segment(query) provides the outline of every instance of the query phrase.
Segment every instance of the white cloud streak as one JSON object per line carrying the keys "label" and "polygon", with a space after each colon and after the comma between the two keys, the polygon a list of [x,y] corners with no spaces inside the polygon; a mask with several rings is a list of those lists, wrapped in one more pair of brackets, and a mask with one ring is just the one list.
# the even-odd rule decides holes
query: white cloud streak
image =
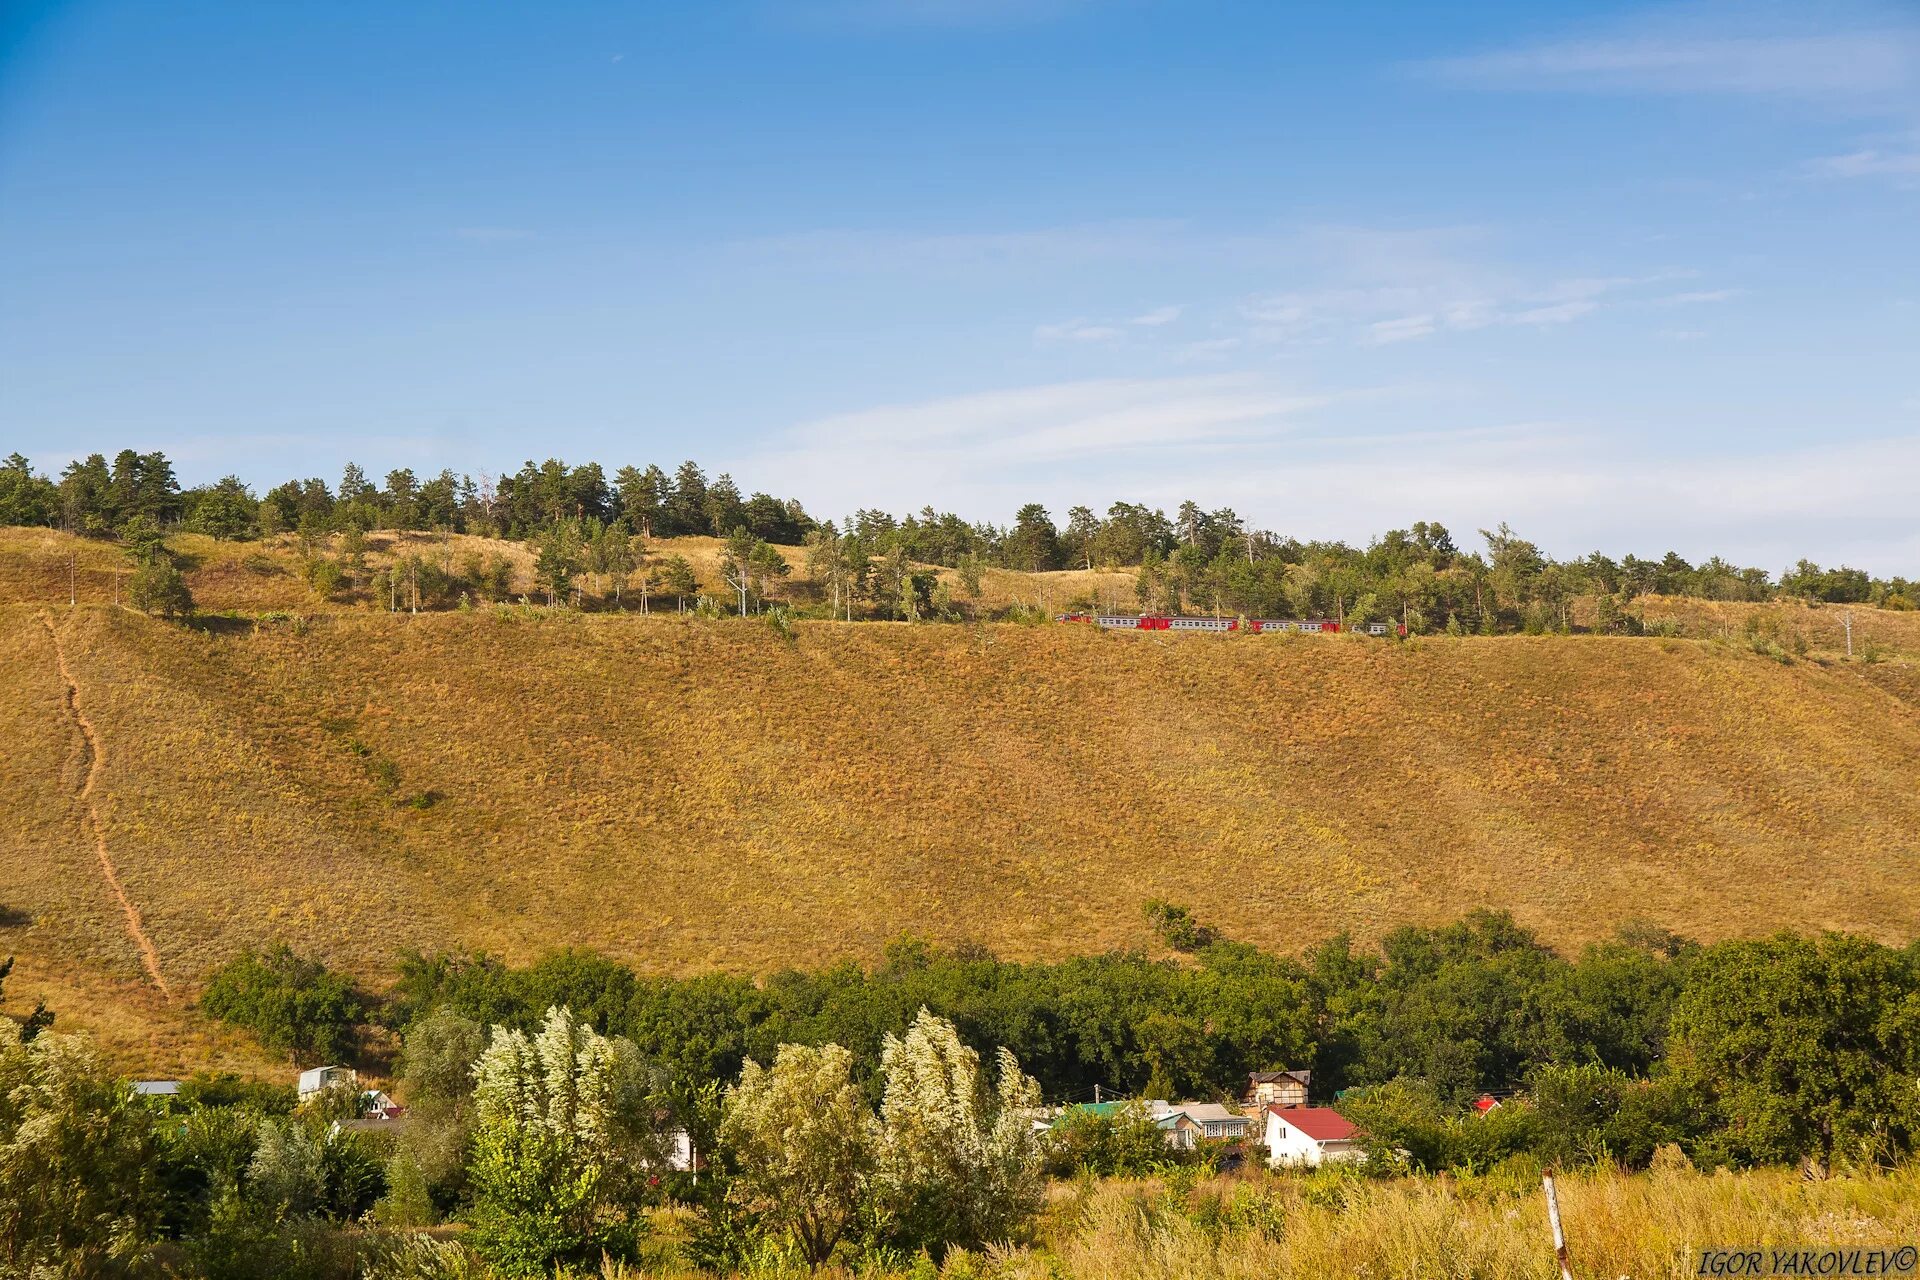
{"label": "white cloud streak", "polygon": [[1423,69],[1446,84],[1496,90],[1690,94],[1713,93],[1777,96],[1857,103],[1910,94],[1920,80],[1920,29],[1909,17],[1833,30],[1739,30],[1738,22],[1758,24],[1769,17],[1745,5],[1682,10],[1674,16],[1642,22],[1639,30],[1541,44],[1432,62]]}
{"label": "white cloud streak", "polygon": [[1720,553],[1775,569],[1800,555],[1911,574],[1920,549],[1911,521],[1910,477],[1920,466],[1920,434],[1843,445],[1758,451],[1738,441],[1694,450],[1622,450],[1614,436],[1550,422],[1449,430],[1412,430],[1394,424],[1424,417],[1424,399],[1391,390],[1333,396],[1305,393],[1250,374],[1085,381],[997,390],[836,415],[798,425],[734,469],[779,476],[822,514],[898,502],[908,492],[970,517],[1003,520],[1021,503],[1039,499],[1060,515],[1068,504],[1141,501],[1170,510],[1184,499],[1231,506],[1262,526],[1302,536],[1359,539],[1419,518],[1439,518],[1462,532],[1505,519],[1564,556],[1592,549]]}
{"label": "white cloud streak", "polygon": [[1848,153],[1822,158],[1812,163],[1815,173],[1822,176],[1847,179],[1878,177],[1889,177],[1897,179],[1920,179],[1920,151],[1904,152],[1867,148]]}
{"label": "white cloud streak", "polygon": [[1171,305],[1158,308],[1136,316],[1131,319],[1130,323],[1135,326],[1156,327],[1167,325],[1179,319],[1186,308],[1181,305]]}

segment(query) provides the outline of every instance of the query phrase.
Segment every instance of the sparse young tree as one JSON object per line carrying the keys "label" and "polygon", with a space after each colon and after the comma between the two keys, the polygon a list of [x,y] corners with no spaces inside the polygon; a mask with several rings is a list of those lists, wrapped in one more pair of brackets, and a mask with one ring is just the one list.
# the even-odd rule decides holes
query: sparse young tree
{"label": "sparse young tree", "polygon": [[739,616],[746,617],[752,580],[749,562],[754,540],[744,528],[737,528],[727,540],[722,553],[721,566],[721,578],[730,590],[737,594]]}
{"label": "sparse young tree", "polygon": [[691,564],[682,556],[674,555],[667,558],[661,569],[660,585],[663,592],[675,597],[680,612],[685,613],[687,600],[699,591],[698,581]]}
{"label": "sparse young tree", "polygon": [[581,571],[582,549],[579,527],[572,521],[559,521],[547,527],[535,541],[535,582],[537,587],[545,592],[550,607],[566,601],[572,591],[574,576]]}
{"label": "sparse young tree", "polygon": [[184,577],[168,556],[162,554],[144,563],[134,572],[129,587],[129,601],[135,609],[169,619],[191,613],[194,607],[194,601]]}
{"label": "sparse young tree", "polygon": [[875,1159],[878,1126],[852,1076],[852,1056],[843,1048],[830,1044],[819,1048],[789,1044],[780,1046],[770,1070],[749,1059],[738,1083],[726,1097],[721,1132],[740,1169],[728,1194],[737,1205],[760,1216],[770,1226],[791,1235],[809,1264],[825,1264],[864,1204]]}
{"label": "sparse young tree", "polygon": [[957,568],[957,575],[963,592],[970,600],[977,600],[981,594],[982,576],[985,566],[981,556],[975,552],[968,552],[960,558]]}
{"label": "sparse young tree", "polygon": [[1007,1239],[1039,1206],[1042,1182],[1040,1145],[1031,1125],[1040,1108],[1040,1089],[1004,1047],[997,1052],[997,1079],[990,1083],[981,1072],[978,1053],[961,1042],[954,1025],[923,1008],[903,1037],[886,1036],[880,1060],[885,1086],[877,1168],[877,1187],[898,1231],[909,1243],[940,1252],[953,1245],[975,1246]]}
{"label": "sparse young tree", "polygon": [[569,1010],[550,1008],[536,1036],[503,1027],[494,1028],[491,1043],[475,1064],[472,1239],[476,1248],[502,1275],[545,1276],[556,1263],[586,1256],[597,1238],[597,1219],[614,1138],[615,1043],[575,1020]]}
{"label": "sparse young tree", "polygon": [[645,542],[637,535],[630,535],[622,526],[615,524],[606,530],[602,555],[603,571],[610,577],[616,606],[621,603],[627,583],[645,556]]}
{"label": "sparse young tree", "polygon": [[855,566],[849,547],[850,540],[840,536],[829,521],[808,533],[805,542],[805,573],[809,580],[825,588],[830,594],[831,616],[851,618],[850,608],[855,579]]}
{"label": "sparse young tree", "polygon": [[135,1263],[158,1233],[161,1199],[157,1175],[157,1144],[151,1114],[108,1072],[93,1050],[78,1038],[54,1034],[23,1040],[19,1023],[0,1016],[0,1275],[102,1277]]}

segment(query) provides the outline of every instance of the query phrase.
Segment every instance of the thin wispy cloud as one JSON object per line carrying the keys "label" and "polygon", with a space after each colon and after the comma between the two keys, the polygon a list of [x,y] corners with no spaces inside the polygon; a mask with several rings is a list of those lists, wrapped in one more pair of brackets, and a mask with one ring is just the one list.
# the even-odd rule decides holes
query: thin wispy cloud
{"label": "thin wispy cloud", "polygon": [[502,226],[468,226],[455,229],[453,233],[456,238],[469,243],[482,244],[494,244],[524,241],[535,238],[535,233],[526,229]]}
{"label": "thin wispy cloud", "polygon": [[1570,324],[1609,306],[1633,301],[1646,287],[1672,278],[1674,273],[1658,272],[1642,276],[1570,277],[1533,285],[1501,269],[1477,268],[1461,260],[1449,260],[1418,272],[1405,283],[1364,288],[1348,287],[1286,293],[1253,299],[1242,307],[1252,341],[1276,344],[1354,342],[1368,346],[1386,346],[1449,333],[1466,333],[1500,326],[1543,327]]}
{"label": "thin wispy cloud", "polygon": [[784,476],[791,491],[808,494],[809,507],[830,511],[895,502],[899,493],[926,490],[927,476],[937,476],[943,503],[1000,518],[1032,491],[1036,469],[1055,476],[1106,476],[1117,486],[1196,455],[1269,445],[1287,438],[1304,416],[1333,403],[1332,396],[1301,392],[1252,374],[1211,374],[1179,377],[1096,379],[1000,389],[925,401],[885,405],[804,422],[781,434],[765,451],[741,460],[739,469]]}
{"label": "thin wispy cloud", "polygon": [[1909,97],[1920,85],[1920,25],[1912,11],[1839,5],[1796,6],[1721,3],[1683,6],[1645,13],[1628,23],[1556,40],[1426,62],[1418,70],[1446,84],[1479,89],[1568,92],[1767,95],[1855,103]]}
{"label": "thin wispy cloud", "polygon": [[1864,148],[1856,151],[1816,159],[1811,167],[1815,175],[1841,179],[1888,178],[1902,185],[1920,184],[1920,150],[1892,151],[1879,148]]}
{"label": "thin wispy cloud", "polygon": [[[1726,554],[1774,568],[1812,549],[1828,559],[1887,566],[1912,547],[1910,476],[1920,465],[1920,435],[1899,436],[1831,447],[1754,449],[1751,441],[1731,440],[1645,454],[1622,452],[1609,432],[1554,420],[1436,429],[1424,425],[1429,397],[1414,387],[1338,395],[1302,392],[1256,374],[1068,382],[889,405],[805,422],[736,464],[735,470],[783,475],[819,511],[844,511],[879,504],[937,474],[943,505],[975,519],[1004,519],[1021,503],[1043,496],[1060,515],[1071,502],[1141,501],[1170,510],[1189,496],[1231,506],[1256,524],[1299,536],[1360,539],[1415,518],[1438,518],[1463,532],[1503,518],[1563,555],[1597,546]],[[1050,478],[1036,486],[1035,464]]]}
{"label": "thin wispy cloud", "polygon": [[1156,327],[1169,324],[1179,319],[1185,310],[1183,305],[1171,305],[1158,308],[1133,317],[1130,323],[1136,326]]}

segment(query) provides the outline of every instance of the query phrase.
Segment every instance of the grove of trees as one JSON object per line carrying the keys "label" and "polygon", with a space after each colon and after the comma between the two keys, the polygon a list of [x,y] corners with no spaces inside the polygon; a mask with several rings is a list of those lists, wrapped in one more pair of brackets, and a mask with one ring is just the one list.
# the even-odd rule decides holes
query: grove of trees
{"label": "grove of trees", "polygon": [[[1630,926],[1572,958],[1556,954],[1504,915],[1483,912],[1443,927],[1396,929],[1371,949],[1336,936],[1292,960],[1227,939],[1177,906],[1148,908],[1167,949],[1020,965],[979,949],[901,940],[878,967],[648,979],[601,955],[564,950],[520,969],[480,956],[407,957],[392,995],[373,1001],[307,958],[247,953],[214,975],[203,1008],[267,1038],[303,1019],[308,1045],[351,1045],[369,1017],[397,1039],[405,1126],[357,1125],[359,1089],[340,1085],[296,1106],[291,1088],[201,1074],[168,1099],[137,1098],[81,1039],[0,1018],[0,1274],[122,1274],[166,1243],[174,1273],[206,1276],[459,1275],[470,1250],[499,1275],[534,1275],[642,1255],[650,1207],[674,1201],[692,1211],[687,1257],[718,1273],[758,1273],[820,1262],[903,1270],[912,1258],[1022,1238],[1040,1203],[1043,1174],[1141,1172],[1222,1153],[1173,1154],[1142,1110],[1072,1112],[1043,1133],[1041,1106],[1107,1096],[1234,1097],[1251,1069],[1312,1067],[1314,1099],[1355,1121],[1370,1154],[1358,1176],[1489,1167],[1803,1164],[1874,1168],[1912,1157],[1920,1131],[1920,944],[1899,949],[1843,933],[1695,944],[1653,927]],[[449,1220],[467,1225],[456,1243],[409,1232]],[[697,1173],[667,1159],[680,1132],[699,1156]],[[1484,1114],[1470,1103],[1487,1093],[1505,1103]]]}
{"label": "grove of trees", "polygon": [[[644,610],[660,595],[683,607],[700,591],[685,560],[650,558],[652,541],[693,534],[727,539],[720,592],[729,608],[750,612],[789,567],[778,546],[805,546],[805,576],[824,616],[902,619],[954,616],[949,587],[927,567],[953,569],[964,593],[977,596],[982,570],[1124,569],[1135,577],[1132,592],[1090,603],[1119,609],[1403,622],[1414,632],[1564,631],[1576,597],[1595,597],[1599,630],[1627,630],[1635,624],[1621,606],[1646,593],[1741,601],[1789,598],[1912,609],[1920,599],[1913,582],[1802,560],[1778,575],[1713,557],[1695,564],[1676,554],[1556,560],[1505,526],[1480,531],[1485,550],[1466,550],[1443,525],[1422,521],[1381,535],[1362,548],[1259,530],[1233,511],[1185,502],[1172,514],[1121,500],[1104,512],[1074,505],[1059,524],[1042,504],[1026,503],[1003,527],[927,507],[903,517],[868,508],[836,521],[815,519],[795,500],[742,491],[729,475],[710,477],[691,460],[675,468],[527,462],[513,474],[422,477],[403,467],[376,482],[353,463],[333,486],[321,477],[288,480],[257,494],[236,476],[183,490],[164,454],[126,451],[74,461],[57,480],[36,473],[18,453],[0,464],[0,524],[56,525],[90,536],[129,538],[138,530],[189,530],[226,540],[293,534],[306,553],[310,578],[322,595],[347,590],[394,609],[448,607],[463,597],[502,600],[512,592],[511,568],[501,559],[408,556],[375,572],[367,567],[365,538],[373,530],[461,532],[524,541],[536,556],[535,594],[550,605],[596,600]],[[164,613],[182,604],[162,557],[140,556],[143,597]]]}

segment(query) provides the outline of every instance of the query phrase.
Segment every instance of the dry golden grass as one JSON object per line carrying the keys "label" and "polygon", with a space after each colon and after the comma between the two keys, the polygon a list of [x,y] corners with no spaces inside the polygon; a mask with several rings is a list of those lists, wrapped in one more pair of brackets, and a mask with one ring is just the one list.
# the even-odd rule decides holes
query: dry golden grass
{"label": "dry golden grass", "polygon": [[1851,616],[1856,657],[1873,649],[1912,654],[1920,653],[1920,611],[1890,611],[1863,606],[1825,605],[1810,606],[1799,603],[1725,603],[1686,598],[1648,596],[1635,601],[1633,608],[1648,623],[1678,623],[1686,636],[1743,642],[1751,635],[1774,641],[1791,650],[1838,654],[1845,652],[1846,638],[1843,618]]}
{"label": "dry golden grass", "polygon": [[[1112,1183],[1067,1191],[1041,1249],[1005,1258],[999,1268],[1005,1275],[1045,1276],[1055,1258],[1071,1276],[1115,1280],[1184,1277],[1230,1280],[1317,1280],[1339,1277],[1403,1280],[1440,1276],[1497,1280],[1550,1279],[1558,1275],[1541,1187],[1533,1178],[1496,1175],[1481,1179],[1432,1178],[1373,1183],[1281,1176],[1240,1184],[1202,1184],[1183,1196],[1153,1184]],[[1901,1246],[1920,1236],[1920,1178],[1912,1171],[1807,1182],[1790,1169],[1714,1175],[1683,1170],[1631,1176],[1606,1172],[1557,1178],[1570,1256],[1576,1276],[1680,1277],[1693,1274],[1701,1246]]]}
{"label": "dry golden grass", "polygon": [[[1557,1280],[1558,1273],[1540,1181],[1517,1168],[1482,1176],[1367,1181],[1319,1174],[1265,1174],[1169,1185],[1157,1181],[1055,1184],[1033,1241],[1023,1246],[951,1252],[937,1271],[939,1280],[1483,1280]],[[1920,1174],[1912,1168],[1807,1181],[1790,1169],[1704,1175],[1684,1167],[1634,1175],[1606,1172],[1563,1175],[1556,1179],[1573,1274],[1580,1277],[1681,1280],[1696,1273],[1701,1248],[1827,1247],[1894,1250],[1920,1240]],[[605,1280],[700,1276],[677,1245],[685,1224],[667,1221],[640,1265],[608,1264],[597,1273]],[[869,1265],[810,1273],[818,1277],[934,1277],[935,1269],[922,1265],[898,1272]],[[792,1262],[770,1257],[743,1273],[754,1280],[797,1280],[810,1274]]]}
{"label": "dry golden grass", "polygon": [[[71,610],[58,603],[0,604],[0,777],[10,818],[0,836],[0,902],[30,922],[0,925],[0,950],[22,953],[12,1001],[61,986],[71,1021],[123,1022],[122,1044],[205,1031],[181,1009],[206,971],[242,946],[284,937],[376,982],[401,947],[485,947],[521,961],[562,943],[599,947],[651,971],[749,970],[873,955],[899,930],[984,941],[1012,956],[1051,956],[1147,943],[1141,900],[1175,898],[1246,940],[1293,951],[1341,928],[1368,938],[1402,922],[1448,920],[1482,904],[1509,909],[1556,944],[1576,945],[1638,916],[1702,937],[1841,927],[1901,941],[1920,931],[1912,784],[1920,757],[1920,670],[1896,648],[1884,662],[1772,661],[1742,642],[1567,637],[1374,641],[1353,637],[1111,635],[1080,627],[799,624],[792,644],[761,622],[492,610],[411,617],[364,609],[303,610],[305,621],[171,626],[102,603]],[[156,1005],[90,842],[77,792],[82,760],[43,615],[56,627],[101,749],[95,801],[114,865],[182,1002]],[[0,531],[0,592],[42,603],[61,539]],[[196,552],[207,591],[288,581],[245,568],[246,550],[209,544]],[[113,549],[69,542],[79,555],[110,564]]]}

